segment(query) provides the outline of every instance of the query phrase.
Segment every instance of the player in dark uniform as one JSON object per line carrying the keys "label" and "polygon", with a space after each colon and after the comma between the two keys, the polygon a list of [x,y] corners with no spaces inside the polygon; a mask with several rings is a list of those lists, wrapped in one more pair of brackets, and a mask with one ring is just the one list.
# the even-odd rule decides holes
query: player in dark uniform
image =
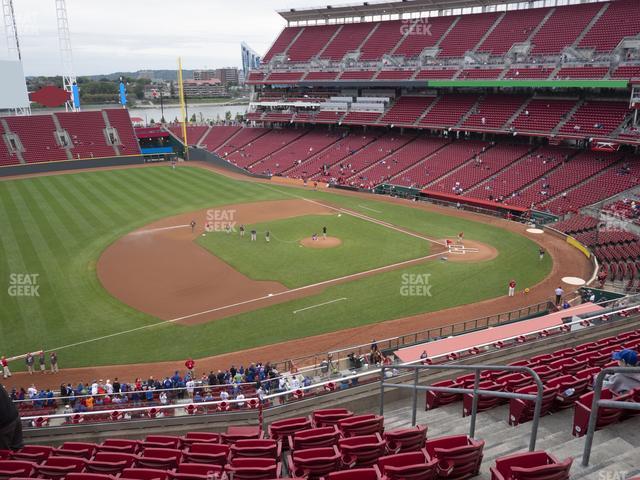
{"label": "player in dark uniform", "polygon": [[190,223],[192,233],[194,232],[196,225],[196,221],[194,220],[193,219]]}
{"label": "player in dark uniform", "polygon": [[325,226],[324,225],[322,229],[323,239],[326,239],[327,237],[327,227]]}

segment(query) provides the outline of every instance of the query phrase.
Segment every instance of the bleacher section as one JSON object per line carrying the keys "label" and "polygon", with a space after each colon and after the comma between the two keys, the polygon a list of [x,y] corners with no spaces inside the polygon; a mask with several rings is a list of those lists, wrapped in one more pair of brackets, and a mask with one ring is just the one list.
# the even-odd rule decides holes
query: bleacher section
{"label": "bleacher section", "polygon": [[[109,109],[101,111],[70,112],[25,116],[4,116],[0,125],[0,165],[16,165],[21,163],[19,156],[26,163],[34,163],[103,157],[112,157],[118,155],[139,155],[141,151],[127,110],[120,109]],[[8,154],[7,134],[16,142],[16,153]]]}

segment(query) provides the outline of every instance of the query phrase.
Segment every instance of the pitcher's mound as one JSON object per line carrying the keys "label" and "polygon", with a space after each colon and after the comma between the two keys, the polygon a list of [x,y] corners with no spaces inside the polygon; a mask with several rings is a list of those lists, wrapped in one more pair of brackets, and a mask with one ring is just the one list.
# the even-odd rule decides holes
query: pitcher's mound
{"label": "pitcher's mound", "polygon": [[312,237],[308,237],[301,240],[300,243],[302,246],[312,248],[318,248],[322,249],[327,248],[331,248],[339,246],[342,242],[339,238],[328,236],[325,240],[320,235],[317,240],[313,241]]}

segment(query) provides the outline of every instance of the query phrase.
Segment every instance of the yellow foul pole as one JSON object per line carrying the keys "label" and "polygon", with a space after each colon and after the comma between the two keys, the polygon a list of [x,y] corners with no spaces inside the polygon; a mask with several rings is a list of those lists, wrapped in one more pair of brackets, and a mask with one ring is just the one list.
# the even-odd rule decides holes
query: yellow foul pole
{"label": "yellow foul pole", "polygon": [[178,78],[179,94],[181,113],[182,131],[184,142],[184,156],[185,160],[189,160],[188,140],[187,135],[187,123],[185,101],[184,95],[183,80],[182,67],[181,56],[178,59]]}

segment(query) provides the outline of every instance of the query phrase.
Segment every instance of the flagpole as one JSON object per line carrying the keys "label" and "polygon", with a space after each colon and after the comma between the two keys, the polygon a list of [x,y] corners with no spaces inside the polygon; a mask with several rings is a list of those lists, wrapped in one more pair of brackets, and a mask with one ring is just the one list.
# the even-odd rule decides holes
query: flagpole
{"label": "flagpole", "polygon": [[182,128],[184,148],[184,159],[188,161],[189,159],[189,154],[187,132],[187,123],[185,103],[183,83],[182,65],[181,56],[178,59],[178,74],[179,94],[181,111],[182,121]]}

